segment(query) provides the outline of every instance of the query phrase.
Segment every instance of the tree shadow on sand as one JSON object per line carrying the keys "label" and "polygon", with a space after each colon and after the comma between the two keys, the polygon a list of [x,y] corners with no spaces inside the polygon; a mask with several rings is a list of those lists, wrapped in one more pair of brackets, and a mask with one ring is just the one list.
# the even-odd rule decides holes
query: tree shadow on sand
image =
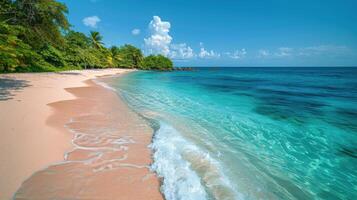
{"label": "tree shadow on sand", "polygon": [[16,79],[4,77],[1,77],[0,80],[0,101],[5,101],[13,98],[14,94],[15,91],[19,91],[26,87],[31,86],[27,83],[29,83],[29,81]]}

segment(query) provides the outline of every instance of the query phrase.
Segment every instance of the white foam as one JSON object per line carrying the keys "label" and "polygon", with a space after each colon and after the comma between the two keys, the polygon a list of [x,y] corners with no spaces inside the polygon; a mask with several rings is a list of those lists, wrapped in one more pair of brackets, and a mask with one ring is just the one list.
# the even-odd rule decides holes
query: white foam
{"label": "white foam", "polygon": [[208,197],[204,187],[201,183],[199,176],[190,168],[190,163],[182,158],[182,151],[188,148],[192,148],[188,142],[178,134],[176,130],[166,124],[162,123],[159,130],[155,134],[153,142],[151,146],[154,152],[153,159],[154,157],[154,162],[151,167],[158,175],[158,176],[163,178],[163,183],[161,187],[161,190],[167,200],[186,200],[190,199],[199,200],[204,200]]}
{"label": "white foam", "polygon": [[118,91],[116,89],[103,82],[98,80],[99,79],[92,79],[92,81],[96,84],[101,86],[109,90],[114,91]]}
{"label": "white foam", "polygon": [[243,199],[242,195],[236,192],[228,177],[226,177],[218,161],[211,157],[210,154],[199,147],[192,142],[186,139],[173,127],[160,121],[160,128],[156,131],[152,145],[154,162],[151,169],[157,173],[159,177],[163,177],[163,183],[161,187],[161,190],[167,200],[196,200],[211,199],[212,197],[215,199]]}

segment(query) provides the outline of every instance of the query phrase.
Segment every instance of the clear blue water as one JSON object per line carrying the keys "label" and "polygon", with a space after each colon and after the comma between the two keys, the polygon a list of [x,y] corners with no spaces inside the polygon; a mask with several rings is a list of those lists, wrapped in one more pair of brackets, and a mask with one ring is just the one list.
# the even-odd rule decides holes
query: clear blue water
{"label": "clear blue water", "polygon": [[135,72],[116,80],[114,86],[122,97],[137,112],[148,119],[156,131],[151,147],[154,151],[154,162],[151,168],[163,178],[162,191],[167,199],[330,199],[357,199],[357,68],[198,68],[198,71],[156,72]]}

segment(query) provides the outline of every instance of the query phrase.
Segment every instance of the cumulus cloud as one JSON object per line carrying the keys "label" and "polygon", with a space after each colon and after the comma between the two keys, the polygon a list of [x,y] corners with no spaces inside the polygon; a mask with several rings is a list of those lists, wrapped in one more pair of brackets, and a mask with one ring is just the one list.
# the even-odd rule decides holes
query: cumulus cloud
{"label": "cumulus cloud", "polygon": [[220,54],[212,50],[207,50],[203,47],[203,43],[200,43],[200,50],[197,54],[188,44],[184,43],[172,43],[173,39],[170,34],[171,23],[167,21],[163,21],[159,16],[153,16],[153,18],[150,22],[148,27],[151,35],[144,39],[144,46],[146,54],[161,54],[170,58],[179,60],[190,59],[199,57],[200,58],[219,58]]}
{"label": "cumulus cloud", "polygon": [[173,58],[174,59],[189,59],[195,57],[195,54],[192,48],[185,43],[180,43],[182,44],[173,44],[170,46],[170,50],[169,57]]}
{"label": "cumulus cloud", "polygon": [[194,58],[196,55],[191,47],[185,43],[171,44],[173,39],[169,33],[171,26],[170,22],[166,21],[162,21],[159,16],[154,16],[152,20],[150,21],[149,26],[150,36],[144,39],[145,47],[145,52],[148,54],[161,54],[169,57],[173,59],[187,59]]}
{"label": "cumulus cloud", "polygon": [[244,49],[233,51],[235,52],[231,53],[227,54],[231,57],[230,58],[236,59],[240,59],[245,58],[245,57],[247,54],[247,52],[245,48],[242,48]]}
{"label": "cumulus cloud", "polygon": [[86,26],[93,28],[97,28],[97,24],[102,20],[97,16],[89,16],[91,17],[87,17],[82,20],[83,24]]}
{"label": "cumulus cloud", "polygon": [[140,29],[134,29],[131,31],[132,35],[139,35],[141,31]]}
{"label": "cumulus cloud", "polygon": [[172,38],[169,34],[170,29],[172,25],[168,22],[160,20],[162,19],[158,16],[154,16],[149,25],[149,29],[151,34],[149,37],[144,39],[146,49],[147,53],[152,54],[161,54],[167,56],[169,55],[170,51],[170,46],[172,39]]}

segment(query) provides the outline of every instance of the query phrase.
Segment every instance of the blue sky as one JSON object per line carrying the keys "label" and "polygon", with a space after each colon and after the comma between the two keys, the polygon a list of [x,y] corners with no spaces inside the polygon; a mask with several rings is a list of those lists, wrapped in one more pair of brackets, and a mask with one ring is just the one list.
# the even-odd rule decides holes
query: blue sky
{"label": "blue sky", "polygon": [[237,0],[115,0],[62,0],[69,8],[69,20],[75,30],[87,33],[91,30],[99,31],[104,36],[104,41],[107,46],[129,43],[141,48],[146,54],[155,53],[161,53],[172,58],[177,66],[357,66],[357,0],[247,0],[243,1]]}

